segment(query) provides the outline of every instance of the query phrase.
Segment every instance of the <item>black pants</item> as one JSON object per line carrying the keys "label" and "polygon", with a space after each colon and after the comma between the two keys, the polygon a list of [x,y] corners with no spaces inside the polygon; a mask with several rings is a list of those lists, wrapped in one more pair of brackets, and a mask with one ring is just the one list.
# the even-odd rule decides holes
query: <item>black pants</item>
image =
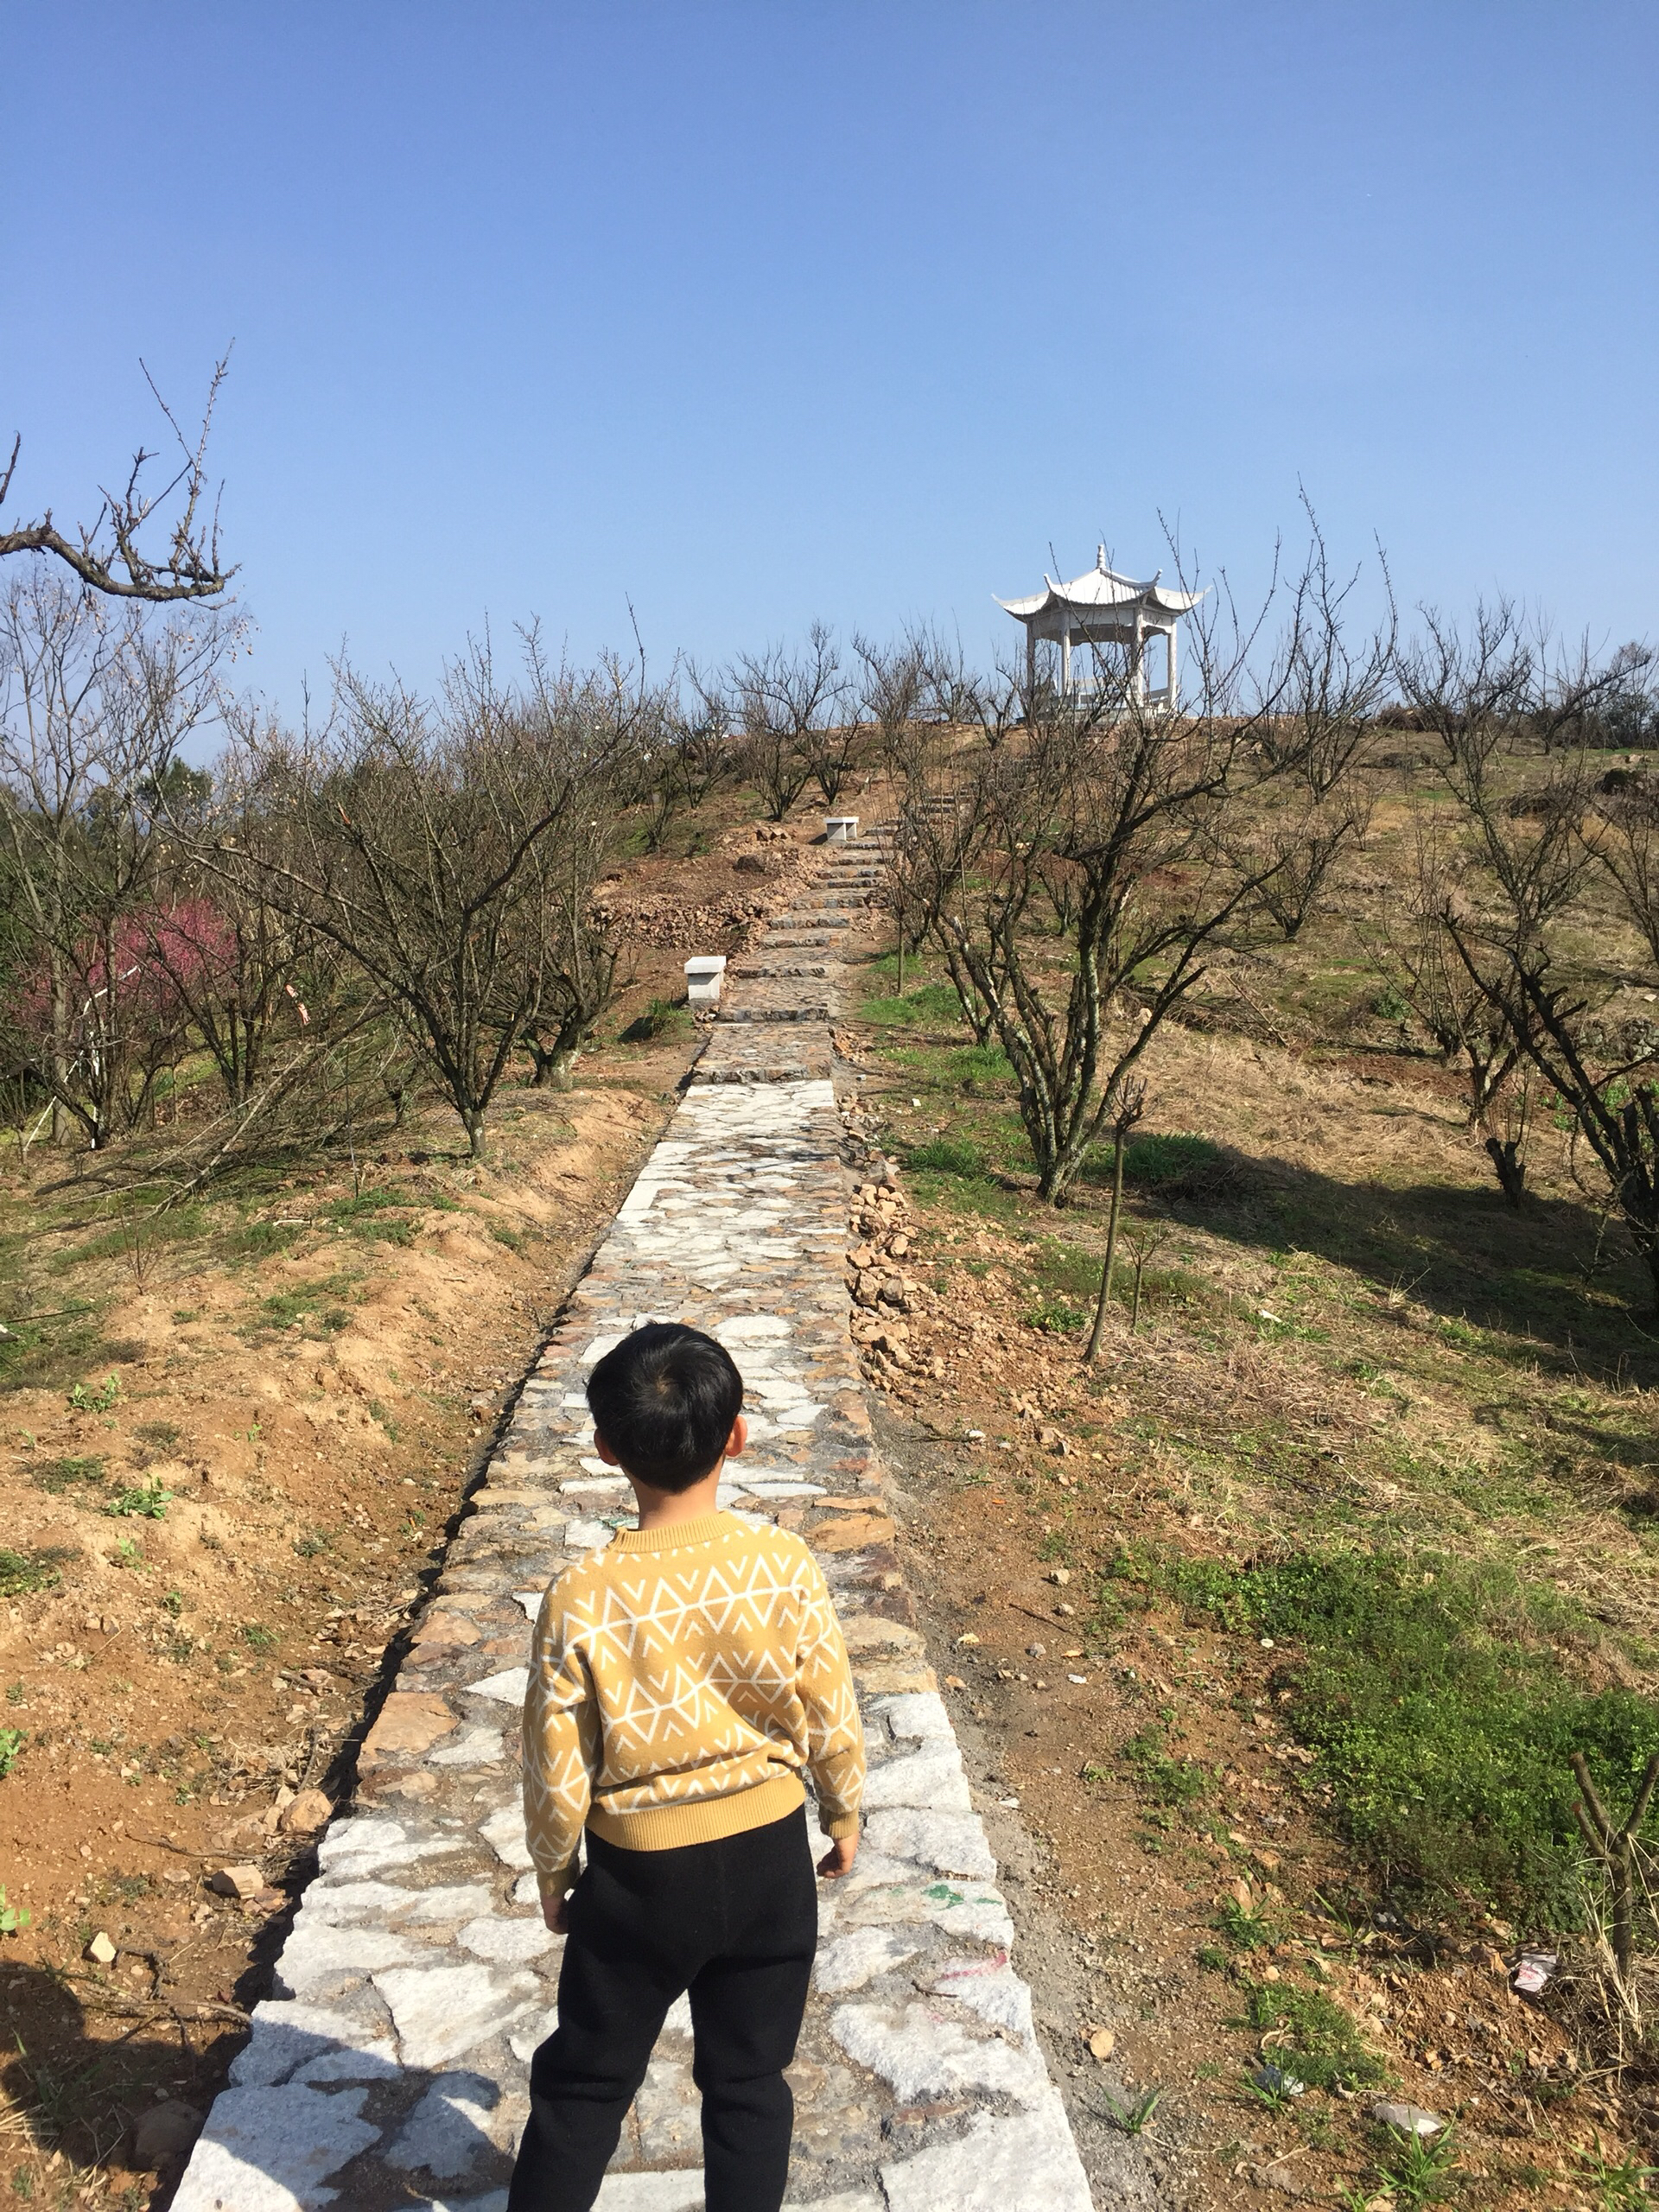
{"label": "black pants", "polygon": [[794,2056],[817,1942],[817,1885],[804,1812],[740,1834],[658,1853],[622,1850],[588,1835],[587,1868],[571,1895],[556,2033],[535,2051],[530,2075],[531,2107],[511,2185],[507,2212],[589,2212],[670,2005],[688,1990],[695,2037],[694,2078],[701,2092],[707,2212],[779,2212],[786,2183],[793,2119],[792,2096],[782,2072]]}

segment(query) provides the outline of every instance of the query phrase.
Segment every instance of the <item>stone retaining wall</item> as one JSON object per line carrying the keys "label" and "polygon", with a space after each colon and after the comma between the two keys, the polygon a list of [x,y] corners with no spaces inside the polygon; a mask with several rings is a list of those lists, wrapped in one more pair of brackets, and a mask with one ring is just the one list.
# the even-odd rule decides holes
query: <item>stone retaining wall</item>
{"label": "stone retaining wall", "polygon": [[[1090,2194],[1032,2027],[1030,1994],[1008,1962],[1014,1932],[902,1576],[849,1332],[844,1272],[849,1196],[829,1027],[845,937],[875,871],[869,844],[830,851],[818,879],[727,978],[725,1001],[690,1087],[524,1389],[509,1432],[468,1505],[405,1663],[363,1747],[354,1803],[329,1829],[274,1979],[175,2197],[175,2212],[502,2211],[531,2051],[550,2030],[561,1945],[543,1926],[522,1827],[516,1745],[531,1622],[545,1581],[630,1517],[627,1486],[593,1454],[581,1382],[594,1359],[646,1319],[683,1318],[717,1334],[744,1370],[752,1441],[721,1502],[800,1531],[817,1550],[842,1614],[863,1705],[870,1759],[865,1837],[854,1874],[822,1891],[822,1947],[794,2080],[798,2113],[790,2205],[830,2212],[1090,2212]],[[703,2203],[688,2015],[683,2001],[671,2016],[600,2199],[601,2212],[693,2212]]]}

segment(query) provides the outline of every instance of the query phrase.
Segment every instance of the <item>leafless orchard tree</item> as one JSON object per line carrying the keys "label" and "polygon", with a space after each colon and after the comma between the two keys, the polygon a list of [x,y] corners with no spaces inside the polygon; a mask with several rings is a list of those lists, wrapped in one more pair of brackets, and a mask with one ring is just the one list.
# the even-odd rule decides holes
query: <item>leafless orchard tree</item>
{"label": "leafless orchard tree", "polygon": [[852,770],[860,735],[855,720],[848,717],[849,684],[832,634],[823,623],[813,624],[804,648],[797,652],[777,646],[734,660],[726,682],[743,731],[741,748],[745,776],[763,796],[771,819],[781,822],[810,781],[816,780],[826,804],[833,807]]}
{"label": "leafless orchard tree", "polygon": [[1259,879],[1258,903],[1291,943],[1327,897],[1332,870],[1344,852],[1363,843],[1372,814],[1373,792],[1357,770],[1371,719],[1392,688],[1398,627],[1385,559],[1377,552],[1387,607],[1384,620],[1356,644],[1346,614],[1361,572],[1334,575],[1324,537],[1312,509],[1304,500],[1312,534],[1309,559],[1293,585],[1282,697],[1261,734],[1264,753],[1284,773],[1264,789],[1243,827],[1236,863]]}
{"label": "leafless orchard tree", "polygon": [[218,664],[234,638],[234,626],[207,609],[157,622],[145,609],[118,610],[39,567],[17,573],[0,600],[0,845],[18,961],[5,993],[6,1049],[14,1071],[51,1098],[56,1129],[67,1114],[99,1148],[141,1113],[158,1076],[175,1056],[188,1016],[149,955],[159,903],[165,896],[166,849],[159,828],[167,786],[178,779],[180,744],[213,709]]}
{"label": "leafless orchard tree", "polygon": [[[190,443],[145,369],[144,377],[168,423],[179,454],[175,473],[159,489],[149,489],[145,473],[160,454],[141,448],[132,461],[124,488],[103,491],[95,520],[67,536],[56,528],[50,508],[34,519],[0,528],[0,556],[45,554],[67,565],[86,588],[106,596],[153,602],[219,600],[227,589],[236,570],[225,565],[219,545],[216,501],[210,506],[206,458],[213,415],[228,367],[228,354],[215,365],[196,442]],[[19,466],[22,441],[19,433],[0,478],[0,518],[3,514]]]}
{"label": "leafless orchard tree", "polygon": [[1659,1299],[1659,1033],[1649,1020],[1620,1016],[1613,1002],[1634,963],[1654,981],[1659,957],[1643,897],[1647,830],[1637,816],[1599,803],[1594,763],[1580,741],[1594,728],[1600,702],[1630,680],[1630,652],[1599,664],[1585,648],[1565,652],[1503,601],[1481,607],[1464,630],[1433,613],[1401,665],[1405,692],[1438,745],[1437,766],[1457,810],[1462,833],[1460,886],[1441,907],[1441,923],[1469,985],[1480,995],[1515,1052],[1569,1109]]}
{"label": "leafless orchard tree", "polygon": [[450,669],[435,702],[340,668],[334,714],[325,728],[291,738],[266,728],[247,734],[257,819],[268,827],[250,847],[212,851],[208,858],[340,950],[392,1006],[461,1118],[474,1157],[483,1153],[486,1115],[516,1048],[533,1035],[548,1076],[556,1080],[607,1000],[613,965],[591,906],[591,888],[607,855],[632,766],[624,757],[638,726],[639,695],[549,669],[532,635],[524,683],[512,690],[499,682],[486,647]]}
{"label": "leafless orchard tree", "polygon": [[647,850],[661,850],[674,820],[686,811],[695,811],[738,775],[739,759],[732,732],[732,706],[721,680],[689,663],[664,686],[650,738],[643,736],[638,748]]}
{"label": "leafless orchard tree", "polygon": [[1263,677],[1250,674],[1263,616],[1245,626],[1224,596],[1194,620],[1189,651],[1192,705],[1176,716],[1146,709],[1104,683],[1083,698],[1060,699],[1046,684],[1023,693],[1020,733],[992,747],[919,745],[901,770],[901,811],[892,863],[904,899],[925,921],[976,1031],[999,1042],[1014,1068],[1042,1198],[1062,1205],[1160,1027],[1202,979],[1204,950],[1286,863],[1282,853],[1251,853],[1243,830],[1286,779],[1306,774],[1320,747],[1340,759],[1338,731],[1354,718],[1382,646],[1375,640],[1354,654],[1318,632],[1343,621],[1342,601],[1293,588],[1287,627]]}
{"label": "leafless orchard tree", "polygon": [[[169,857],[166,894],[144,916],[149,958],[163,976],[212,1062],[232,1114],[251,1109],[274,1074],[273,1055],[282,1057],[283,1078],[299,1074],[295,1052],[314,1056],[336,1042],[342,1014],[352,1029],[363,1012],[343,982],[339,950],[314,932],[302,916],[273,905],[244,871],[211,865],[204,854],[243,852],[281,842],[286,827],[257,810],[257,778],[247,772],[244,748],[234,737],[216,775],[200,771],[165,779],[161,787]],[[231,709],[232,730],[246,727],[247,711]]]}
{"label": "leafless orchard tree", "polygon": [[[1420,810],[1413,819],[1410,874],[1374,924],[1357,930],[1377,974],[1394,992],[1447,1066],[1461,1066],[1468,1127],[1499,1144],[1493,1156],[1503,1181],[1503,1141],[1490,1138],[1489,1118],[1522,1057],[1522,1048],[1492,998],[1493,974],[1478,981],[1446,926],[1448,913],[1471,919],[1471,910],[1462,887],[1462,853],[1453,834],[1435,813]],[[1519,1197],[1519,1173],[1503,1185],[1507,1195]],[[1512,1154],[1506,1156],[1511,1170],[1519,1166]]]}

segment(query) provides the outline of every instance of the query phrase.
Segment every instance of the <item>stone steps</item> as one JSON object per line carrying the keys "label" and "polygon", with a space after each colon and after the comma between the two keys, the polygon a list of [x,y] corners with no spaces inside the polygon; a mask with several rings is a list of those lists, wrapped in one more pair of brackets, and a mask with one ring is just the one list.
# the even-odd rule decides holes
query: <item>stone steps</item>
{"label": "stone steps", "polygon": [[[524,1836],[514,1745],[533,1611],[546,1580],[608,1536],[629,1500],[594,1454],[580,1384],[594,1358],[644,1319],[684,1318],[721,1336],[745,1370],[753,1443],[722,1502],[799,1529],[819,1553],[853,1655],[870,1755],[867,1830],[855,1873],[822,1893],[821,1955],[795,2069],[798,2122],[789,2205],[809,2212],[1090,2212],[1090,2190],[1033,2029],[1029,1993],[1008,1962],[1014,1932],[904,1581],[849,1337],[844,1274],[849,1196],[825,1014],[744,1012],[784,978],[737,976],[678,1111],[645,1166],[521,1392],[510,1428],[468,1505],[402,1669],[361,1749],[354,1802],[331,1826],[264,2001],[174,2199],[175,2212],[503,2211],[531,2051],[550,2028],[561,1943],[541,1925]],[[703,2202],[688,2014],[682,2000],[666,2026],[599,2200],[601,2212],[697,2212]],[[823,880],[837,889],[840,852],[831,848]],[[791,949],[770,934],[759,955]]]}

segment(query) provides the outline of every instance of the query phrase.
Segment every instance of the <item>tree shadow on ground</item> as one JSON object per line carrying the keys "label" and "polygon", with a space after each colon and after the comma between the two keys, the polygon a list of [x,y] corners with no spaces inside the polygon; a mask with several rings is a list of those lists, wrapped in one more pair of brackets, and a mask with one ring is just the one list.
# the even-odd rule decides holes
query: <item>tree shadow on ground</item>
{"label": "tree shadow on ground", "polygon": [[1211,1200],[1201,1192],[1166,1194],[1170,1213],[1224,1239],[1281,1253],[1309,1252],[1363,1279],[1407,1326],[1414,1310],[1428,1309],[1451,1326],[1481,1330],[1487,1352],[1609,1383],[1659,1384],[1659,1340],[1650,1325],[1651,1285],[1646,1272],[1587,1205],[1536,1195],[1511,1209],[1497,1189],[1428,1182],[1402,1186],[1346,1182],[1281,1160],[1256,1158],[1227,1149],[1231,1189]]}
{"label": "tree shadow on ground", "polygon": [[224,2068],[216,2046],[226,2030],[161,2015],[128,2022],[115,2015],[96,2034],[80,2000],[59,1974],[37,1965],[0,1963],[0,2093],[8,2109],[3,2160],[14,2195],[51,2207],[70,2201],[96,2167],[117,2183],[113,2203],[130,2208],[167,2201]]}

